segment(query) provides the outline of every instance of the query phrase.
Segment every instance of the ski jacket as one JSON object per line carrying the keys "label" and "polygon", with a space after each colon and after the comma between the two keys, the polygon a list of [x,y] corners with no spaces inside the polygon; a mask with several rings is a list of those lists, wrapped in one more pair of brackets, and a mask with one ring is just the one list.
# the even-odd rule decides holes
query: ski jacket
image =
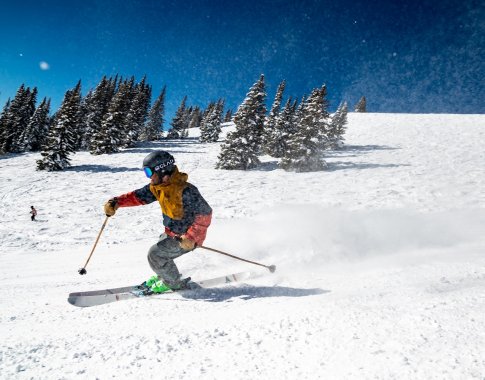
{"label": "ski jacket", "polygon": [[178,236],[185,235],[191,240],[195,241],[198,245],[202,245],[205,239],[208,228],[211,222],[212,210],[195,186],[187,182],[188,176],[187,174],[179,172],[176,166],[174,173],[171,175],[169,184],[165,185],[156,185],[148,184],[141,188],[125,194],[116,197],[119,207],[127,207],[143,205],[158,201],[162,210],[165,232],[170,236]]}

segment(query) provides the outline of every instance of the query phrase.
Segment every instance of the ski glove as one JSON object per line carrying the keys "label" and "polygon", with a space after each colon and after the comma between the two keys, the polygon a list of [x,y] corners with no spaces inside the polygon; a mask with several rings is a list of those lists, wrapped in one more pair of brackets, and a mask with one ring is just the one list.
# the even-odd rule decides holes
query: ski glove
{"label": "ski glove", "polygon": [[110,217],[114,215],[115,215],[116,211],[119,207],[117,198],[113,198],[106,202],[104,206],[104,209],[106,216]]}
{"label": "ski glove", "polygon": [[192,250],[196,247],[196,243],[192,240],[191,240],[184,235],[180,237],[179,242],[181,248],[185,250]]}

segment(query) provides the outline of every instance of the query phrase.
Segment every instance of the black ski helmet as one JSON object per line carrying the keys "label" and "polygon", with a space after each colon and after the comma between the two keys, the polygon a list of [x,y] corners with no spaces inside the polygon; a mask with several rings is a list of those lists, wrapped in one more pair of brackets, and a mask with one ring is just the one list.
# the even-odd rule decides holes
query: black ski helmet
{"label": "black ski helmet", "polygon": [[169,153],[165,151],[159,150],[151,153],[146,156],[143,161],[143,168],[149,168],[153,173],[157,172],[157,174],[172,174],[175,168],[175,160],[173,156]]}

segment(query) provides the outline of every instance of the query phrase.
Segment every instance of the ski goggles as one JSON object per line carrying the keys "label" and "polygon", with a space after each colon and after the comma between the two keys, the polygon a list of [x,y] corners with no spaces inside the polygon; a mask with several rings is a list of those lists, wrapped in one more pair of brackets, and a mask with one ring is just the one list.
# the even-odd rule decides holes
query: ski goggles
{"label": "ski goggles", "polygon": [[152,168],[148,167],[143,167],[144,172],[147,177],[147,178],[151,178],[154,173],[160,171],[161,171],[161,177],[165,174],[170,174],[171,172],[170,170],[166,170],[164,171],[163,169],[174,164],[174,161],[175,160],[171,159],[169,160]]}
{"label": "ski goggles", "polygon": [[152,169],[148,167],[144,167],[143,169],[145,174],[147,178],[152,178],[150,177],[154,174],[153,173]]}

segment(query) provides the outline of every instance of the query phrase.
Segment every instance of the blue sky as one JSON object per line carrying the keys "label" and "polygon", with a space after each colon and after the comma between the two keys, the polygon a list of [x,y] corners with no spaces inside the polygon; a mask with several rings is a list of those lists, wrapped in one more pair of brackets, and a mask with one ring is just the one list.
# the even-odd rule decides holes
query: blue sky
{"label": "blue sky", "polygon": [[378,112],[461,113],[483,113],[485,109],[484,77],[485,17],[484,7],[480,1],[423,0],[419,1],[266,1],[237,1],[207,0],[191,1],[91,0],[79,1],[29,0],[15,3],[3,2],[0,6],[0,96],[1,107],[22,83],[38,87],[40,96],[51,96],[54,107],[58,107],[66,90],[72,88],[81,78],[84,94],[98,83],[103,75],[135,76],[138,81],[146,74],[155,96],[167,84],[166,115],[169,122],[184,95],[188,95],[188,103],[205,107],[209,101],[225,98],[229,107],[236,109],[261,73],[265,73],[270,104],[279,81],[287,80],[287,95],[300,97],[326,82],[332,111],[342,99],[353,106],[363,94],[368,98],[368,110]]}

